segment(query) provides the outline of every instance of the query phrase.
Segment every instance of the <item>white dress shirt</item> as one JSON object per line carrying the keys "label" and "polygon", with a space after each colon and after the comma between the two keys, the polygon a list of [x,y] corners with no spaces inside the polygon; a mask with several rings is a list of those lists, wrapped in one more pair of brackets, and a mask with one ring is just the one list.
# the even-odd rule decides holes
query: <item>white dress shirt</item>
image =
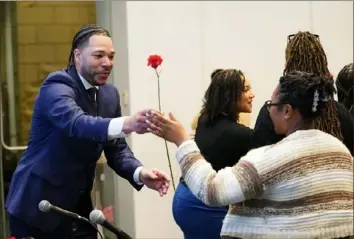
{"label": "white dress shirt", "polygon": [[[108,129],[108,135],[107,133],[108,140],[113,140],[118,138],[122,138],[127,136],[122,130],[124,121],[126,117],[121,117],[112,119],[109,124]],[[139,174],[140,176],[140,171],[144,167],[140,166],[135,171],[133,176],[134,180],[137,184],[143,184],[140,179]],[[99,87],[100,86],[93,86],[79,74],[78,74],[86,90],[91,89],[89,88],[96,87],[98,91]],[[96,94],[95,96],[95,101],[96,99]]]}

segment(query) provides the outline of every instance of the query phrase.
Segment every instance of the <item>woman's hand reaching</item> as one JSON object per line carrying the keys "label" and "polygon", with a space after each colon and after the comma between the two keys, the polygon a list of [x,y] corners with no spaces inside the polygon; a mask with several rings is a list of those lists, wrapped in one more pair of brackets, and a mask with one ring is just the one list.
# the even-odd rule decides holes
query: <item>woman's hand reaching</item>
{"label": "woman's hand reaching", "polygon": [[189,140],[190,138],[187,132],[179,121],[174,117],[172,113],[169,113],[168,117],[164,116],[165,115],[160,112],[154,111],[151,111],[149,115],[147,115],[148,131],[149,131],[157,136],[162,138],[170,142],[175,143],[177,147],[183,143],[185,141]]}

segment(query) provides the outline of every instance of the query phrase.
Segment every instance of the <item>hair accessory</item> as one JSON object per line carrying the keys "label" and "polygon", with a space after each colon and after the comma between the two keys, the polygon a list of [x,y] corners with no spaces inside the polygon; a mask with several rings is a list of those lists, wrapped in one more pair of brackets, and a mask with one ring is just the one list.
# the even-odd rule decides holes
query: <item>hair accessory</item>
{"label": "hair accessory", "polygon": [[312,112],[316,112],[317,110],[318,103],[319,99],[319,94],[317,88],[314,93],[313,103],[312,108]]}

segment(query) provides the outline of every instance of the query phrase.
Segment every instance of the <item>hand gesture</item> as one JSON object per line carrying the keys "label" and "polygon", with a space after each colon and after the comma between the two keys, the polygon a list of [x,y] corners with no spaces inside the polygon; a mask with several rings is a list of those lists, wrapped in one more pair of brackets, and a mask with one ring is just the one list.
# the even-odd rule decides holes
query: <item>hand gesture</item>
{"label": "hand gesture", "polygon": [[156,111],[152,111],[148,116],[148,131],[149,131],[158,136],[170,142],[174,143],[178,146],[185,141],[190,139],[189,135],[188,134],[180,122],[174,117],[172,113],[169,113],[169,118],[165,117],[162,113]]}
{"label": "hand gesture", "polygon": [[147,109],[145,110],[140,111],[133,115],[128,117],[124,120],[123,128],[123,132],[126,134],[133,132],[140,134],[143,134],[148,132],[147,127],[148,129],[147,116],[152,110],[151,109]]}
{"label": "hand gesture", "polygon": [[148,170],[144,168],[142,168],[139,175],[142,182],[149,188],[158,191],[161,197],[167,194],[168,188],[169,190],[170,181],[169,177],[164,173],[156,169]]}

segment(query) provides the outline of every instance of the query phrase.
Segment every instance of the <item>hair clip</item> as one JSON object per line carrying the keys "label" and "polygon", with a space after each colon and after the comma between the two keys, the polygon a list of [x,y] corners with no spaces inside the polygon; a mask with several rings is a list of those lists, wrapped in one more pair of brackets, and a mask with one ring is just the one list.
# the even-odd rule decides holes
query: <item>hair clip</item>
{"label": "hair clip", "polygon": [[316,112],[317,110],[318,103],[319,99],[319,94],[317,88],[314,93],[313,103],[312,108],[312,112]]}

